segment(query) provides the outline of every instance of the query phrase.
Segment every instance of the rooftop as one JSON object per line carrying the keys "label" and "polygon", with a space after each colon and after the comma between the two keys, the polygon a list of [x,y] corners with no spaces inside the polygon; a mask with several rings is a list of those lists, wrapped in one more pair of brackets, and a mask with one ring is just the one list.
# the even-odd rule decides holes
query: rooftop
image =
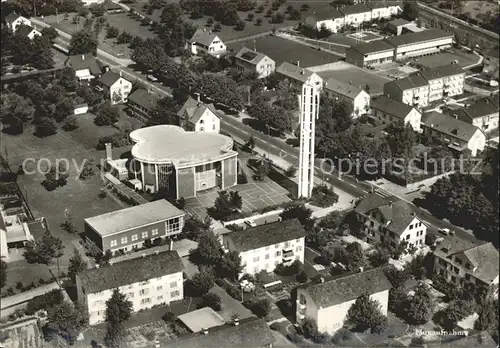
{"label": "rooftop", "polygon": [[20,17],[24,18],[26,18],[20,15],[15,12],[12,12],[5,17],[5,21],[8,23],[12,23],[13,22]]}
{"label": "rooftop", "polygon": [[300,81],[304,83],[315,73],[311,71],[310,70],[302,68],[298,66],[287,62],[283,62],[276,70],[276,72],[292,79]]}
{"label": "rooftop", "polygon": [[100,68],[99,64],[96,59],[92,54],[88,53],[88,54],[75,55],[68,57],[67,64],[72,67],[76,71],[85,69],[89,69],[92,75],[98,75],[102,73],[101,66]]}
{"label": "rooftop", "polygon": [[252,317],[239,320],[239,325],[227,324],[216,327],[210,328],[207,334],[199,333],[195,333],[179,337],[166,343],[164,348],[229,348],[239,347],[243,348],[260,347],[268,346],[273,343],[275,339],[266,322],[262,319]]}
{"label": "rooftop", "polygon": [[108,266],[86,270],[78,274],[86,294],[97,293],[102,291],[136,283],[183,271],[184,267],[180,257],[176,251],[165,252],[121,262]]}
{"label": "rooftop", "polygon": [[100,236],[104,237],[119,232],[165,220],[171,218],[181,216],[185,214],[183,211],[174,206],[165,199],[159,200],[140,205],[127,208],[104,214],[85,219],[85,222],[93,228]]}
{"label": "rooftop", "polygon": [[209,46],[218,36],[211,31],[207,31],[204,27],[204,29],[197,29],[195,33],[193,35],[190,40],[192,42],[200,43],[206,46]]}
{"label": "rooftop", "polygon": [[475,101],[474,103],[462,108],[457,109],[452,112],[452,116],[456,115],[462,120],[467,122],[468,120],[478,118],[489,115],[494,114],[498,114],[499,110],[498,106],[493,103],[489,98],[482,98]]}
{"label": "rooftop", "polygon": [[121,71],[119,74],[114,72],[110,70],[109,70],[103,74],[100,79],[100,82],[104,85],[108,87],[111,87],[115,82],[119,80],[121,76]]}
{"label": "rooftop", "polygon": [[486,56],[488,57],[497,58],[498,60],[499,56],[499,47],[497,47],[495,48],[490,50],[486,52]]}
{"label": "rooftop", "polygon": [[420,32],[404,34],[399,36],[394,36],[386,39],[389,43],[396,47],[406,45],[422,42],[440,39],[449,37],[453,37],[453,34],[444,31],[440,29],[429,29]]}
{"label": "rooftop", "polygon": [[233,144],[232,138],[216,133],[203,133],[187,132],[181,127],[170,125],[158,125],[135,130],[130,133],[130,138],[136,143],[131,150],[133,157],[141,161],[149,163],[173,163],[177,168],[182,167],[190,167],[220,160],[234,156],[238,153],[232,150]]}
{"label": "rooftop", "polygon": [[452,116],[447,115],[433,111],[422,116],[422,123],[423,125],[441,133],[452,136],[467,142],[474,136],[479,129],[471,124],[463,121]]}
{"label": "rooftop", "polygon": [[16,30],[16,34],[20,35],[21,36],[27,36],[34,30],[35,30],[32,26],[26,25],[19,25]]}
{"label": "rooftop", "polygon": [[355,14],[363,13],[367,12],[371,12],[371,8],[362,3],[356,3],[356,4],[343,7],[339,8],[340,12],[342,12],[345,16]]}
{"label": "rooftop", "polygon": [[261,53],[245,47],[242,47],[240,51],[234,56],[238,59],[240,59],[253,64],[255,65],[257,64],[262,60],[267,57],[265,54]]}
{"label": "rooftop", "polygon": [[351,49],[358,52],[362,54],[367,54],[386,51],[393,51],[394,47],[387,42],[383,40],[376,40],[366,43],[362,43],[351,46],[350,50]]}
{"label": "rooftop", "polygon": [[190,331],[194,333],[200,332],[204,329],[209,329],[213,327],[220,326],[225,324],[225,320],[217,313],[213,309],[209,307],[205,307],[198,309],[178,316],[178,319],[187,326]]}
{"label": "rooftop", "polygon": [[292,219],[256,226],[240,231],[235,231],[224,235],[223,238],[226,238],[230,240],[234,243],[236,249],[241,252],[255,249],[303,237],[306,235],[304,228],[297,219]]}
{"label": "rooftop", "polygon": [[421,87],[426,86],[428,85],[428,81],[424,78],[420,72],[416,72],[416,73],[410,75],[402,79],[395,80],[387,83],[388,84],[394,84],[400,88],[401,90],[405,90],[417,88]]}
{"label": "rooftop", "polygon": [[216,112],[215,108],[213,104],[205,104],[190,97],[189,97],[184,104],[177,114],[178,116],[183,118],[194,124],[198,122],[208,108],[215,116],[219,117]]}
{"label": "rooftop", "polygon": [[316,12],[308,16],[318,21],[322,21],[331,19],[335,19],[344,18],[344,16],[338,9],[332,8],[333,9],[328,9],[328,11],[321,11],[320,13],[316,13]]}
{"label": "rooftop", "polygon": [[329,280],[323,282],[306,284],[302,288],[308,292],[319,308],[326,308],[356,299],[360,296],[364,294],[370,295],[391,289],[392,287],[382,268],[376,268],[367,271],[338,276]]}
{"label": "rooftop", "polygon": [[379,97],[372,99],[371,104],[371,108],[379,110],[387,114],[403,119],[414,109],[412,106],[406,104],[388,97],[384,95],[379,96]]}
{"label": "rooftop", "polygon": [[446,65],[434,68],[426,69],[421,70],[421,72],[422,76],[428,80],[430,80],[452,76],[460,74],[464,74],[465,76],[465,71],[462,69],[456,64],[450,64]]}
{"label": "rooftop", "polygon": [[393,20],[386,23],[397,27],[399,26],[403,26],[409,24],[410,22],[405,20],[401,18],[398,18]]}
{"label": "rooftop", "polygon": [[155,107],[157,102],[159,98],[155,95],[151,93],[144,89],[137,89],[130,94],[127,99],[132,102],[138,105],[143,107],[147,110],[151,110]]}
{"label": "rooftop", "polygon": [[333,79],[326,80],[328,81],[324,84],[325,89],[329,90],[337,94],[341,95],[350,99],[355,99],[359,94],[363,92],[363,90],[351,84],[347,84],[332,78]]}

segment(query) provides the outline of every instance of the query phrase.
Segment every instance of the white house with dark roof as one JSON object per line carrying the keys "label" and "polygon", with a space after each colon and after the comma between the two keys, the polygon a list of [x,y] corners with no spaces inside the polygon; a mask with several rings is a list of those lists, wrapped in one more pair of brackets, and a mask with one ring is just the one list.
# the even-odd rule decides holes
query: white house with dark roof
{"label": "white house with dark roof", "polygon": [[355,208],[355,211],[362,222],[367,233],[367,241],[380,243],[390,245],[395,248],[401,243],[405,242],[408,248],[414,247],[421,248],[425,246],[425,239],[427,227],[419,217],[415,215],[410,205],[406,202],[402,200],[393,202],[375,194],[364,197]]}
{"label": "white house with dark roof", "polygon": [[365,91],[351,84],[346,84],[340,81],[333,79],[329,79],[324,85],[324,91],[329,98],[344,102],[348,104],[352,109],[352,117],[356,118],[362,115],[367,113],[370,109],[370,95]]}
{"label": "white house with dark roof", "polygon": [[366,2],[367,6],[371,9],[371,19],[374,20],[385,18],[386,19],[392,17],[390,16],[395,16],[402,12],[402,1],[384,0],[377,0],[379,1],[371,0],[373,1]]}
{"label": "white house with dark roof", "polygon": [[134,312],[165,304],[183,299],[183,273],[184,267],[177,251],[167,251],[160,253],[132,259],[114,264],[109,266],[86,270],[76,275],[76,284],[78,301],[88,312],[90,326],[105,321],[106,302],[111,298],[114,289],[118,289],[133,304],[132,308]]}
{"label": "white house with dark roof", "polygon": [[128,111],[135,117],[145,122],[150,118],[150,113],[156,106],[159,98],[154,94],[147,90],[143,89],[137,89],[130,94],[129,94],[127,99]]}
{"label": "white house with dark roof", "polygon": [[74,55],[69,57],[66,61],[66,66],[72,67],[75,72],[75,75],[80,82],[88,82],[93,79],[100,77],[102,73],[102,69],[97,60],[92,54],[88,53],[89,54]]}
{"label": "white house with dark roof", "polygon": [[256,274],[262,271],[273,272],[277,265],[281,264],[288,266],[297,260],[304,263],[305,231],[303,227],[297,219],[291,219],[278,222],[261,225],[240,231],[235,231],[222,236],[224,248],[229,251],[237,251],[241,257],[243,268],[242,274],[246,273],[251,274]]}
{"label": "white house with dark roof", "polygon": [[177,114],[179,118],[180,124],[185,130],[200,133],[200,132],[211,133],[220,133],[220,118],[217,114],[213,104],[205,104],[198,100],[189,97]]}
{"label": "white house with dark roof", "polygon": [[354,45],[347,49],[346,50],[346,62],[353,64],[360,67],[364,67],[377,65],[393,61],[395,48],[387,42],[383,40],[377,40],[371,42]]}
{"label": "white house with dark roof", "polygon": [[471,104],[469,104],[464,107],[449,111],[448,114],[474,126],[476,126],[484,132],[489,132],[498,128],[499,124],[499,107],[494,102],[491,97],[486,98],[482,98],[475,101]]}
{"label": "white house with dark roof", "polygon": [[42,36],[42,33],[36,29],[29,25],[22,24],[18,26],[17,25],[16,34],[17,35],[21,35],[19,36],[27,37],[31,40],[32,40],[37,36]]}
{"label": "white house with dark roof", "polygon": [[11,13],[5,17],[5,23],[8,29],[9,29],[14,33],[15,33],[18,27],[22,25],[30,26],[31,28],[32,24],[29,19],[17,14],[14,12],[12,13]]}
{"label": "white house with dark roof", "polygon": [[479,128],[469,123],[463,121],[455,117],[433,111],[423,115],[421,126],[424,134],[427,134],[442,141],[445,145],[446,143],[450,149],[460,152],[467,150],[471,151],[472,156],[476,156],[479,151],[483,151],[486,145],[486,136]]}
{"label": "white house with dark roof", "polygon": [[499,283],[499,253],[492,243],[475,244],[471,242],[457,238],[453,238],[440,243],[434,252],[434,273],[442,276],[449,282],[457,286],[464,286],[467,284],[481,285],[488,287]]}
{"label": "white house with dark roof", "polygon": [[323,26],[334,33],[337,33],[345,24],[345,17],[343,13],[336,9],[330,8],[326,11],[322,11],[321,13],[315,13],[310,15],[306,17],[304,23],[309,26],[320,30]]}
{"label": "white house with dark roof", "polygon": [[226,46],[218,36],[211,31],[207,31],[205,27],[204,29],[197,29],[191,38],[187,41],[187,45],[190,51],[195,55],[199,54],[203,52],[210,55],[217,57],[226,52]]}
{"label": "white house with dark roof", "polygon": [[107,93],[110,99],[111,104],[114,105],[127,102],[128,95],[129,95],[132,89],[132,82],[126,79],[122,76],[122,72],[116,73],[108,69],[101,77],[99,81],[104,90],[104,93]]}
{"label": "white house with dark roof", "polygon": [[465,71],[456,64],[450,64],[434,68],[421,70],[421,75],[428,81],[429,87],[429,94],[428,101],[430,102],[443,99],[445,97],[450,97],[463,94],[464,90],[465,76]]}
{"label": "white house with dark roof", "polygon": [[259,79],[267,77],[275,71],[275,61],[266,55],[250,49],[244,47],[235,55],[235,63],[237,70],[247,73],[256,73]]}
{"label": "white house with dark roof", "polygon": [[311,282],[303,286],[297,287],[296,310],[296,323],[301,324],[307,317],[316,320],[319,331],[332,335],[343,326],[349,310],[359,296],[366,294],[373,300],[377,301],[380,305],[380,310],[383,315],[387,315],[389,291],[392,287],[384,272],[381,268],[375,268],[367,271],[338,276],[331,279],[323,279],[316,283]]}
{"label": "white house with dark roof", "polygon": [[429,101],[429,84],[419,71],[404,78],[391,81],[384,84],[384,95],[388,96],[388,97],[420,109],[427,106]]}
{"label": "white house with dark roof", "polygon": [[422,116],[420,112],[414,107],[395,100],[383,95],[371,100],[371,108],[372,116],[384,124],[396,124],[402,121],[405,125],[409,124],[415,132],[420,132],[421,128],[421,120]]}
{"label": "white house with dark roof", "polygon": [[293,87],[301,91],[303,85],[307,82],[317,85],[321,87],[323,84],[323,80],[319,75],[312,71],[306,68],[302,68],[298,65],[295,65],[287,62],[283,62],[276,70],[276,73],[287,79]]}
{"label": "white house with dark roof", "polygon": [[363,3],[360,2],[355,4],[341,7],[340,6],[339,10],[344,16],[344,22],[346,26],[360,26],[364,22],[368,22],[372,20],[372,9]]}

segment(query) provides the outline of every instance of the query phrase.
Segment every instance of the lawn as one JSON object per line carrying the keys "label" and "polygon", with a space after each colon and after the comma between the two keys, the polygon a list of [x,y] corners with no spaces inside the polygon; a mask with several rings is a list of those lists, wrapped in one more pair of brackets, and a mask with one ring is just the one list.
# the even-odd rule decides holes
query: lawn
{"label": "lawn", "polygon": [[228,45],[228,48],[238,52],[243,46],[250,47],[254,47],[255,45],[256,50],[267,55],[275,61],[277,66],[286,61],[295,63],[299,61],[301,66],[308,67],[331,63],[338,61],[340,57],[323,51],[318,51],[317,49],[289,40],[275,36],[267,36],[252,40],[242,41]]}
{"label": "lawn", "polygon": [[450,52],[444,52],[432,55],[422,57],[415,60],[415,65],[423,66],[429,68],[433,68],[450,64],[457,59],[458,65],[462,68],[469,66],[478,62],[479,57],[472,53],[468,51],[457,49],[450,49]]}

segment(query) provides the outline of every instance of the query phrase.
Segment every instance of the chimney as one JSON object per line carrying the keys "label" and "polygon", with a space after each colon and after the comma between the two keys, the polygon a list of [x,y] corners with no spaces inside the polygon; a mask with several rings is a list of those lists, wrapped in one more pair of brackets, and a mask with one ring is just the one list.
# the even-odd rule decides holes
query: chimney
{"label": "chimney", "polygon": [[300,67],[300,61],[298,59],[297,64],[297,66]]}
{"label": "chimney", "polygon": [[122,71],[120,69],[119,76],[122,77]]}
{"label": "chimney", "polygon": [[208,329],[207,328],[203,328],[202,331],[204,335],[207,335],[208,333]]}
{"label": "chimney", "polygon": [[390,209],[391,207],[392,209],[393,204],[391,201],[389,204]]}
{"label": "chimney", "polygon": [[112,144],[110,143],[105,143],[105,154],[107,162],[112,160]]}
{"label": "chimney", "polygon": [[85,55],[83,53],[81,56],[82,61],[86,60],[85,59]]}
{"label": "chimney", "polygon": [[169,250],[172,251],[173,249],[173,239],[170,239],[170,243]]}
{"label": "chimney", "polygon": [[239,324],[239,320],[237,317],[235,320],[234,318],[233,324],[234,322],[234,326],[238,326]]}

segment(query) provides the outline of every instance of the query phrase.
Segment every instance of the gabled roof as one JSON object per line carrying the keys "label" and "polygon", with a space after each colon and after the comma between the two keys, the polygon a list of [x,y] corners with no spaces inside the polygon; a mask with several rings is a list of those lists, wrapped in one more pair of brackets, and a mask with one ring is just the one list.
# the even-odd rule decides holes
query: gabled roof
{"label": "gabled roof", "polygon": [[317,21],[333,20],[337,19],[344,18],[344,14],[342,14],[339,10],[334,8],[335,9],[329,9],[326,11],[322,11],[318,13],[316,12],[308,16],[308,17],[313,19]]}
{"label": "gabled roof", "polygon": [[205,29],[197,29],[189,41],[198,43],[202,44],[206,46],[210,46],[212,43],[218,36],[212,32]]}
{"label": "gabled roof", "polygon": [[88,53],[89,54],[76,55],[70,56],[67,61],[67,65],[71,66],[75,71],[89,69],[92,75],[98,75],[102,73],[102,70],[96,58],[92,54]]}
{"label": "gabled roof", "polygon": [[19,25],[16,30],[16,34],[18,34],[21,36],[28,36],[33,30],[37,31],[36,29],[28,25]]}
{"label": "gabled roof", "polygon": [[453,37],[453,34],[448,33],[440,29],[430,29],[419,32],[405,34],[398,36],[394,36],[386,39],[389,43],[396,47],[406,45],[422,42],[440,39],[444,38]]}
{"label": "gabled roof", "polygon": [[292,219],[279,222],[271,223],[245,229],[241,231],[235,231],[224,235],[223,238],[226,238],[232,241],[236,249],[240,252],[256,249],[267,246],[303,237],[305,237],[306,233],[303,227],[297,219]]}
{"label": "gabled roof", "polygon": [[20,17],[26,18],[14,12],[13,12],[11,13],[5,17],[5,22],[10,24],[12,23]]}
{"label": "gabled roof", "polygon": [[466,142],[470,140],[479,129],[471,124],[447,115],[433,111],[422,116],[422,124],[426,127],[430,128],[441,133],[460,139]]}
{"label": "gabled roof", "polygon": [[371,295],[383,291],[390,290],[392,286],[382,268],[376,268],[367,271],[338,276],[332,279],[317,283],[310,283],[300,288],[306,290],[319,308],[326,308],[344,303],[355,299],[364,294]]}
{"label": "gabled roof", "polygon": [[133,259],[98,268],[86,270],[78,274],[86,294],[97,293],[102,291],[136,283],[183,271],[184,267],[177,251],[168,251],[160,253]]}
{"label": "gabled roof", "polygon": [[362,3],[356,3],[356,4],[343,7],[339,8],[340,12],[344,14],[345,16],[354,14],[358,14],[367,12],[371,12],[371,8]]}
{"label": "gabled roof", "polygon": [[100,81],[102,84],[108,87],[110,87],[121,78],[120,74],[118,74],[110,70],[109,70],[101,76]]}
{"label": "gabled roof", "polygon": [[379,110],[389,115],[394,116],[398,118],[403,119],[411,112],[414,107],[388,97],[383,95],[371,100],[371,108],[374,109]]}
{"label": "gabled roof", "polygon": [[230,348],[240,347],[243,348],[265,347],[271,345],[275,340],[273,335],[266,322],[262,319],[254,317],[239,320],[239,325],[227,324],[221,326],[209,328],[207,334],[201,333],[195,333],[181,336],[165,343],[162,347],[167,348]]}
{"label": "gabled roof", "polygon": [[215,108],[213,104],[205,104],[194,99],[189,97],[184,104],[177,114],[180,117],[194,124],[198,123],[198,122],[208,108],[216,117],[219,117],[216,112]]}
{"label": "gabled roof", "polygon": [[421,70],[421,72],[422,76],[428,80],[428,81],[441,78],[452,76],[460,74],[464,74],[465,76],[465,71],[462,69],[456,64],[448,64],[450,65],[446,65],[434,68]]}
{"label": "gabled roof", "polygon": [[424,78],[420,72],[418,72],[401,79],[399,79],[386,83],[386,85],[393,84],[403,91],[416,88],[423,87],[428,85],[428,81]]}
{"label": "gabled roof", "polygon": [[389,51],[393,51],[394,47],[387,42],[383,40],[377,40],[366,43],[362,43],[351,46],[350,48],[362,54],[366,54],[378,52]]}
{"label": "gabled roof", "polygon": [[372,0],[365,3],[372,9],[387,8],[389,7],[402,6],[401,1],[391,0],[380,0],[376,1]]}
{"label": "gabled roof", "polygon": [[309,70],[287,62],[283,62],[276,70],[276,72],[292,79],[300,81],[304,83],[315,73]]}
{"label": "gabled roof", "polygon": [[490,98],[482,98],[475,101],[474,103],[462,108],[455,110],[450,114],[457,115],[459,119],[467,122],[469,120],[482,117],[493,114],[498,114],[500,108],[492,102]]}
{"label": "gabled roof", "polygon": [[332,78],[325,83],[324,88],[333,92],[337,94],[341,95],[350,99],[355,99],[359,94],[363,92],[363,90],[351,84],[347,84]]}
{"label": "gabled roof", "polygon": [[159,98],[155,95],[151,93],[144,89],[138,89],[133,92],[127,98],[129,102],[132,102],[140,106],[141,106],[147,110],[152,110],[156,105]]}
{"label": "gabled roof", "polygon": [[242,47],[240,51],[236,54],[236,58],[253,64],[256,65],[262,60],[266,58],[267,58],[271,59],[264,54],[250,49],[245,47]]}

